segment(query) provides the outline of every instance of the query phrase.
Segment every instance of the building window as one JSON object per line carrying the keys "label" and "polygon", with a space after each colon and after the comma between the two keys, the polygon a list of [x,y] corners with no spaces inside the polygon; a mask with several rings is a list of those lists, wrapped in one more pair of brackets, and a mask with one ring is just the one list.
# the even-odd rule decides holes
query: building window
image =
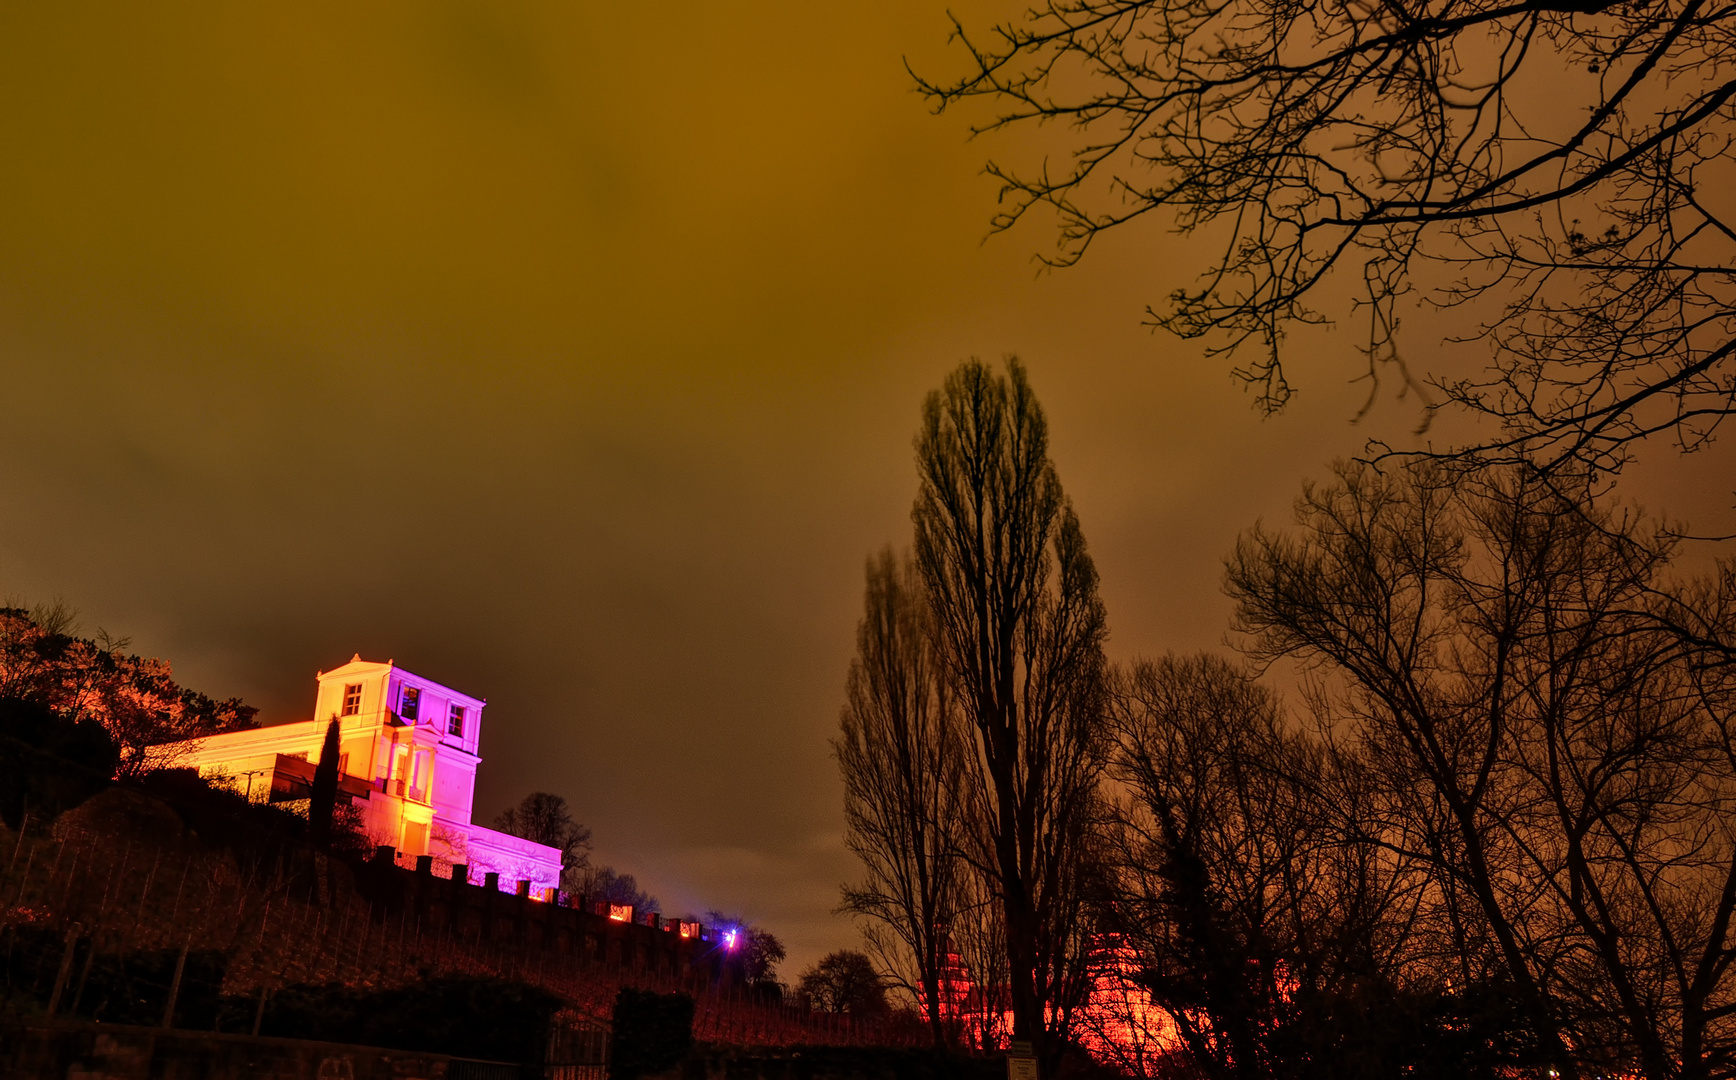
{"label": "building window", "polygon": [[449,711],[448,733],[452,736],[462,737],[464,733],[465,710],[463,706],[455,704],[450,706]]}
{"label": "building window", "polygon": [[412,687],[404,687],[402,691],[400,713],[403,719],[412,721],[417,720],[419,707],[420,689]]}
{"label": "building window", "polygon": [[359,715],[361,708],[362,684],[348,684],[344,688],[342,715],[346,716]]}

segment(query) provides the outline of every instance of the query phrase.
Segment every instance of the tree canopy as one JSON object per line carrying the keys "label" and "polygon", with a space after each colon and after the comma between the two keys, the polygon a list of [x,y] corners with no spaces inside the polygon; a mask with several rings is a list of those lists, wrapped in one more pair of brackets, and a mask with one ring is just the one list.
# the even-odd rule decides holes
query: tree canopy
{"label": "tree canopy", "polygon": [[34,608],[0,607],[0,696],[36,703],[73,722],[94,721],[106,729],[119,751],[117,775],[134,776],[175,762],[161,745],[251,727],[257,710],[236,698],[216,700],[176,684],[168,661],[126,653],[128,642],[100,633],[93,639],[76,636],[71,613],[61,605]]}

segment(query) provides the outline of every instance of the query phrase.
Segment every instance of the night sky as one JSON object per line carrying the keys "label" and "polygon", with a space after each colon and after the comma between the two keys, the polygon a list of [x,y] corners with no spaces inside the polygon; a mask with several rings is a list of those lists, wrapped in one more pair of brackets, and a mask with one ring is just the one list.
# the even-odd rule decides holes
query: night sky
{"label": "night sky", "polygon": [[[1062,145],[1061,129],[968,141],[966,115],[931,116],[903,67],[954,71],[941,2],[626,4],[473,0],[284,5],[60,3],[0,7],[0,594],[28,603],[58,597],[207,694],[244,696],[268,722],[306,717],[316,673],[361,652],[487,698],[478,820],[534,789],[563,793],[595,832],[599,859],[638,876],[673,915],[723,906],[763,922],[791,946],[785,977],[857,935],[832,909],[854,865],[841,843],[840,787],[829,756],[870,551],[907,541],[920,399],[964,356],[1021,355],[1050,417],[1053,455],[1098,559],[1116,658],[1222,645],[1221,559],[1242,527],[1284,518],[1300,482],[1376,435],[1410,447],[1419,405],[1387,385],[1364,421],[1355,324],[1295,336],[1293,408],[1263,421],[1220,359],[1142,327],[1142,310],[1203,270],[1207,247],[1150,223],[1105,241],[1080,268],[1040,276],[1031,257],[1052,244],[1044,223],[989,239],[996,187],[980,170],[990,154],[1030,162]],[[1706,531],[1730,531],[1730,453],[1635,472],[1628,491]],[[1422,368],[1464,362],[1435,347],[1447,324],[1420,312],[1406,326],[1407,355]],[[1023,7],[970,3],[954,10],[973,23]]]}

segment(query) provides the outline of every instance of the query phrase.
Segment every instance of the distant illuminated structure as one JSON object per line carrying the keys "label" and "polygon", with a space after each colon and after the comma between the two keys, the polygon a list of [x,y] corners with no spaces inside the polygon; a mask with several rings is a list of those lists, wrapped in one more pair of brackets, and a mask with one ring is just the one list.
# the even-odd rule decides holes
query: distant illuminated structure
{"label": "distant illuminated structure", "polygon": [[[1143,977],[1147,968],[1139,952],[1115,933],[1094,934],[1086,971],[1085,993],[1070,1017],[1075,1040],[1098,1061],[1137,1076],[1162,1075],[1183,1046],[1174,1019],[1165,1008],[1155,1003]],[[963,959],[946,944],[938,980],[938,1010],[943,1024],[969,1047],[1000,1050],[1009,1044],[1014,1026],[1008,985],[976,986]],[[1046,1020],[1053,1025],[1056,1018],[1051,1010]]]}
{"label": "distant illuminated structure", "polygon": [[361,811],[361,828],[376,844],[393,846],[404,857],[428,855],[446,864],[468,864],[472,877],[494,872],[505,889],[527,881],[535,897],[560,883],[561,851],[471,823],[480,720],[486,702],[387,663],[363,661],[359,656],[333,671],[316,673],[318,687],[312,719],[212,736],[166,748],[177,765],[196,767],[203,776],[225,778],[254,801],[291,802],[307,798],[330,718],[340,719],[340,797]]}
{"label": "distant illuminated structure", "polygon": [[1090,963],[1090,979],[1086,999],[1077,1011],[1077,1036],[1081,1045],[1098,1060],[1138,1076],[1162,1075],[1166,1061],[1179,1053],[1183,1045],[1175,1021],[1167,1010],[1155,1003],[1143,977],[1146,966],[1138,950],[1116,934],[1106,933],[1095,936]]}

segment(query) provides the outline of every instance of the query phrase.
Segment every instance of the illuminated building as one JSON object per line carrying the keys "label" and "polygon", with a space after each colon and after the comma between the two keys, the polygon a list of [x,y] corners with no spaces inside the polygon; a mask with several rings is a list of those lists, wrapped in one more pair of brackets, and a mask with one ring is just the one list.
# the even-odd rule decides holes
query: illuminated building
{"label": "illuminated building", "polygon": [[197,768],[203,776],[223,779],[254,800],[293,803],[307,798],[330,719],[340,720],[339,796],[360,812],[360,829],[377,844],[393,846],[407,860],[426,854],[445,864],[468,864],[473,878],[493,871],[505,889],[527,880],[534,896],[560,883],[560,851],[471,822],[482,711],[487,703],[386,662],[365,662],[358,656],[335,670],[317,673],[317,695],[311,719],[218,735],[163,748],[175,765]]}
{"label": "illuminated building", "polygon": [[1180,1052],[1181,1042],[1175,1023],[1168,1011],[1154,1003],[1142,978],[1146,965],[1138,951],[1113,932],[1095,936],[1089,967],[1090,974],[1086,997],[1076,1013],[1077,1040],[1095,1059],[1137,1076],[1162,1075],[1164,1061]]}
{"label": "illuminated building", "polygon": [[[1182,1046],[1173,1016],[1154,1001],[1144,981],[1145,963],[1138,950],[1113,933],[1094,934],[1086,968],[1083,998],[1074,1007],[1070,1021],[1073,1037],[1095,1060],[1134,1076],[1162,1075]],[[947,948],[939,975],[939,1009],[943,1023],[968,1047],[998,1050],[1009,1045],[1013,1024],[1008,985],[977,985],[961,955]],[[1051,1012],[1047,1021],[1053,1025],[1057,1019]]]}

